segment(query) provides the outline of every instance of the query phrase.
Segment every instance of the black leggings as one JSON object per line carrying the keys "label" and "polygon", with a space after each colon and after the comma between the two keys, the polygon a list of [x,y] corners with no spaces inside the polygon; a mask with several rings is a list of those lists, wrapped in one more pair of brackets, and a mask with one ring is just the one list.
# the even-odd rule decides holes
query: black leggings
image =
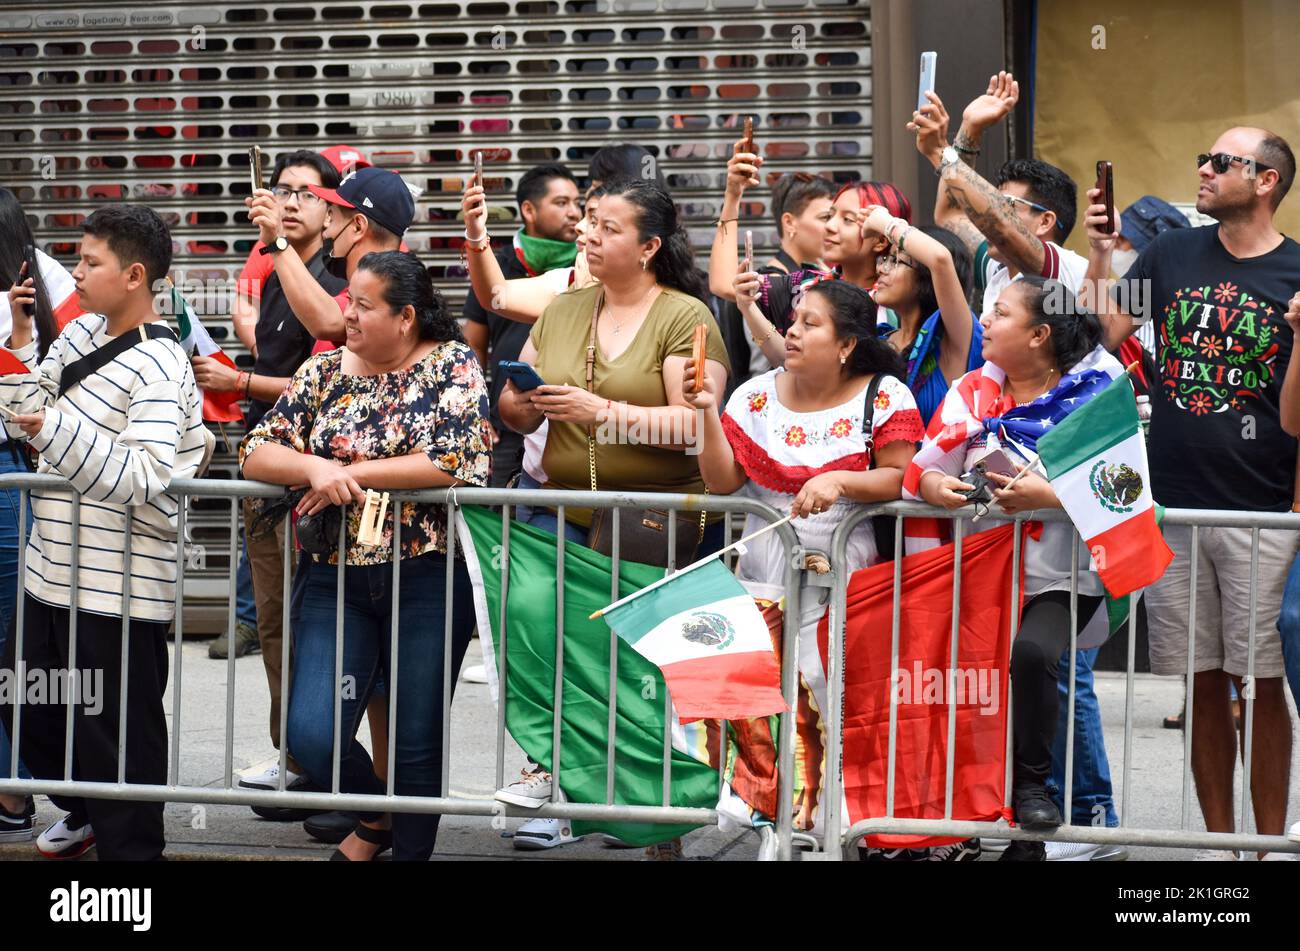
{"label": "black leggings", "polygon": [[[1050,774],[1052,749],[1057,730],[1061,702],[1058,692],[1059,663],[1070,642],[1070,595],[1068,591],[1047,591],[1030,599],[1022,609],[1021,623],[1011,650],[1010,670],[1012,679],[1014,746],[1014,787],[1045,784]],[[1078,630],[1082,631],[1103,601],[1101,597],[1079,595],[1077,599],[1078,613]]]}

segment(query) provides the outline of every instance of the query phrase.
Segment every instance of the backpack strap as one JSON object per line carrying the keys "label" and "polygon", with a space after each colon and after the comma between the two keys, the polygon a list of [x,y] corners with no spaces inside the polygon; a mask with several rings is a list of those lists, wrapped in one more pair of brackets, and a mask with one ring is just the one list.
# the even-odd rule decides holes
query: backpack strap
{"label": "backpack strap", "polygon": [[141,324],[135,331],[129,331],[114,338],[104,345],[65,367],[61,373],[58,396],[62,395],[137,345],[152,339],[167,339],[179,343],[175,334],[163,322]]}

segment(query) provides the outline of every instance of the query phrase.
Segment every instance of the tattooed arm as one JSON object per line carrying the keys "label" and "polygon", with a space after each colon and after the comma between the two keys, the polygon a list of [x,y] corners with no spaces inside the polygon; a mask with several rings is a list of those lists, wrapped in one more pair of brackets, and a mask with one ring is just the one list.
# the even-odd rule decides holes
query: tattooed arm
{"label": "tattooed arm", "polygon": [[[975,159],[979,152],[983,133],[1011,112],[1018,100],[1018,83],[1005,71],[992,76],[987,91],[968,104],[963,113],[961,126],[953,142],[962,163],[941,177],[936,198],[935,223],[956,235],[974,256],[985,237],[1021,270],[1039,272],[1043,263],[1042,243],[1024,227],[1023,222],[998,191],[975,172]],[[907,126],[917,133],[917,148],[938,169],[947,140],[949,118],[938,95],[930,94],[931,104]]]}

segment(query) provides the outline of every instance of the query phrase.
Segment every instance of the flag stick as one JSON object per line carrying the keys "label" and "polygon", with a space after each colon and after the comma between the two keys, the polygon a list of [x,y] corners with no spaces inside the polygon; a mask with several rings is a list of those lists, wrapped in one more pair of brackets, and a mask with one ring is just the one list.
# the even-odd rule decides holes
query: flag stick
{"label": "flag stick", "polygon": [[727,546],[641,589],[628,595],[590,615],[589,619],[594,620],[611,610],[655,589],[687,572],[705,564],[757,537],[776,528],[792,519],[793,515],[788,515],[765,526]]}

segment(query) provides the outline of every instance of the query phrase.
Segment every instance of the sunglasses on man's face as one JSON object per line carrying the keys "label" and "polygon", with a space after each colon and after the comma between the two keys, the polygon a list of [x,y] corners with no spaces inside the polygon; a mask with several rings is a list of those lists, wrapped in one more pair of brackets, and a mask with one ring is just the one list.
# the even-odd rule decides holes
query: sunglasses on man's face
{"label": "sunglasses on man's face", "polygon": [[1258,170],[1273,170],[1272,166],[1257,161],[1253,158],[1233,155],[1226,153],[1202,153],[1197,156],[1197,165],[1198,169],[1208,163],[1216,174],[1224,174],[1234,163],[1238,163],[1246,167]]}

